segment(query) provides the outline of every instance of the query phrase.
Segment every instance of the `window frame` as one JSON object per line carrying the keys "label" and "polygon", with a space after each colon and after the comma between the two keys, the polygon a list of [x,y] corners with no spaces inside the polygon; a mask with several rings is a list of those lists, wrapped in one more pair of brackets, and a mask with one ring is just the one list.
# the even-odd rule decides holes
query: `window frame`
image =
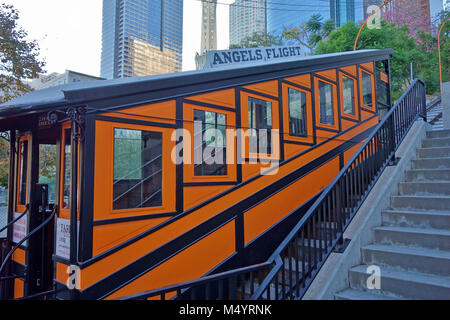
{"label": "window frame", "polygon": [[[314,140],[313,116],[312,107],[312,95],[311,91],[301,88],[291,84],[283,83],[282,87],[283,95],[283,126],[284,140],[289,140],[307,143],[313,144]],[[306,97],[306,136],[292,135],[290,130],[289,115],[289,89],[293,89],[305,93]],[[287,143],[290,141],[286,141]]]}
{"label": "window frame", "polygon": [[[316,128],[320,130],[320,128],[331,129],[339,132],[339,123],[338,102],[337,85],[331,81],[323,79],[325,78],[314,76],[315,96],[315,104],[316,110],[315,114],[316,118]],[[320,96],[319,81],[327,84],[331,85],[332,89],[332,105],[334,124],[321,123],[320,118]]]}
{"label": "window frame", "polygon": [[[112,121],[96,120],[95,151],[94,170],[94,220],[99,220],[162,213],[174,212],[176,207],[176,197],[172,196],[176,193],[176,164],[171,161],[171,152],[176,145],[176,141],[171,141],[172,132],[176,129],[170,128],[120,122],[120,117],[116,121]],[[134,208],[120,209],[115,210],[113,206],[114,190],[113,192],[114,172],[114,129],[124,129],[157,132],[162,133],[162,205],[155,207]]]}
{"label": "window frame", "polygon": [[[237,160],[236,152],[237,148],[237,143],[234,135],[229,135],[227,129],[236,129],[236,115],[233,111],[201,105],[194,102],[183,102],[183,111],[184,119],[183,128],[190,132],[191,137],[190,141],[184,140],[183,148],[193,150],[190,153],[191,159],[185,158],[184,163],[183,177],[185,183],[197,183],[232,182],[236,182],[237,178],[237,168],[236,164]],[[194,110],[224,114],[225,115],[226,145],[226,175],[216,175],[218,176],[207,175],[201,176],[195,175],[194,150]],[[189,157],[189,153],[185,153],[185,157]]]}
{"label": "window frame", "polygon": [[[115,211],[133,209],[139,209],[144,208],[148,209],[156,207],[160,207],[162,204],[163,186],[162,184],[163,168],[162,161],[163,153],[162,155],[163,150],[162,141],[163,143],[162,133],[158,132],[145,130],[129,129],[120,128],[114,127],[113,138],[113,210]],[[161,205],[149,206],[136,207],[132,208],[128,208],[114,209],[114,184],[116,179],[115,176],[116,162],[115,164],[116,156],[116,130],[124,130],[140,132],[147,132],[151,134],[157,134],[160,136],[161,146],[161,167],[158,171],[160,172],[161,176]],[[142,171],[140,171],[140,178],[132,180],[145,180],[147,177],[142,176]],[[127,191],[134,189],[138,185],[143,184],[141,182],[133,187]],[[144,149],[141,149],[140,160],[142,160],[142,154]],[[139,142],[140,146],[142,143],[142,134]],[[147,165],[142,166],[142,161],[141,164],[140,169],[141,169]],[[147,202],[151,199],[144,201],[142,204]],[[121,197],[126,194],[122,193]],[[123,177],[118,181],[123,180]],[[157,174],[156,172],[151,174]],[[156,158],[155,159],[159,158],[159,156]]]}
{"label": "window frame", "polygon": [[[359,120],[359,116],[358,91],[358,82],[356,77],[350,74],[339,71],[339,75],[340,97],[341,112],[341,116],[350,118],[355,120]],[[346,113],[345,110],[344,101],[343,78],[344,76],[352,80],[353,82],[353,88],[354,110],[354,114]]]}
{"label": "window frame", "polygon": [[[272,130],[278,130],[281,135],[280,129],[279,106],[278,100],[272,99],[268,97],[245,91],[241,91],[241,118],[242,128],[248,130],[249,128],[249,120],[248,116],[249,110],[249,98],[252,98],[268,102],[270,102],[272,107]],[[280,154],[274,154],[273,151],[281,148],[279,139],[272,140],[272,146],[270,154],[260,153],[256,153],[250,152],[250,142],[248,133],[242,140],[243,146],[243,155],[248,159],[259,159],[280,160]]]}
{"label": "window frame", "polygon": [[[31,138],[31,134],[25,134],[18,139],[17,165],[16,184],[15,207],[15,212],[24,212],[26,209],[26,205],[29,200],[29,184],[31,157],[30,158],[31,150],[31,144],[30,146]],[[21,147],[26,140],[28,144],[27,157],[27,165],[26,163],[27,170],[25,198],[25,204],[20,204],[20,194],[22,190],[21,188],[22,184],[21,182],[22,178],[21,161],[22,160]]]}
{"label": "window frame", "polygon": [[[65,162],[65,130],[72,128],[72,124],[69,120],[61,125],[61,131],[60,158],[56,161],[59,161],[60,165],[59,172],[59,179],[57,188],[59,189],[58,199],[59,211],[59,218],[70,219],[71,213],[71,208],[64,208],[62,205],[64,198],[64,184]],[[77,193],[77,202],[78,200],[77,209],[79,213],[80,205],[80,189],[81,185],[79,182]],[[78,152],[78,159],[77,163],[78,167],[78,181],[80,181],[80,174],[81,176],[80,167],[80,152]],[[80,150],[80,144],[82,143],[78,142],[78,150]],[[71,201],[72,194],[71,196],[72,190],[69,196]]]}
{"label": "window frame", "polygon": [[[374,74],[370,71],[361,67],[359,67],[359,76],[360,96],[360,104],[362,109],[365,109],[374,112],[376,112],[376,93],[375,82],[375,78]],[[372,106],[365,105],[364,102],[363,81],[363,73],[364,73],[370,76],[371,84],[371,92],[372,96],[371,98],[372,102]]]}

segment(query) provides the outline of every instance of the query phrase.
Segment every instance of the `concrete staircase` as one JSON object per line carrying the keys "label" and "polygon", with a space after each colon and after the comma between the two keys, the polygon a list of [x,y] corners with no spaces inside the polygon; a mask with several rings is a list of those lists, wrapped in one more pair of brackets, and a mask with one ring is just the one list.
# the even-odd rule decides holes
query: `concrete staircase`
{"label": "concrete staircase", "polygon": [[[412,169],[405,172],[405,181],[399,184],[399,194],[391,197],[391,208],[382,212],[382,226],[373,229],[375,242],[361,249],[362,264],[349,270],[349,288],[335,294],[335,299],[356,300],[414,299],[450,299],[450,130],[428,131],[427,136],[423,141],[421,148],[417,149],[417,159],[412,161]],[[369,289],[368,284],[377,284],[368,266],[378,266],[380,273],[380,288]]]}

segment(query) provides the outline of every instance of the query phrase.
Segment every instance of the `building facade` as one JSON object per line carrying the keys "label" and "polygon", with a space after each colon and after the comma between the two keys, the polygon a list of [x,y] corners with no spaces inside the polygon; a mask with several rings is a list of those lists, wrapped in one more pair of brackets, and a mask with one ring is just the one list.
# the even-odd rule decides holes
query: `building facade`
{"label": "building facade", "polygon": [[348,21],[356,21],[356,11],[355,0],[330,0],[330,19],[335,20],[335,27],[338,28],[345,24]]}
{"label": "building facade", "polygon": [[182,48],[183,0],[175,0],[167,1],[161,0],[103,0],[103,19],[101,69],[101,76],[107,79],[167,73],[181,71],[182,67]]}
{"label": "building facade", "polygon": [[285,0],[281,6],[280,2],[267,2],[267,31],[278,35],[282,33],[285,28],[289,29],[295,27],[297,27],[309,20],[313,14],[320,14],[325,20],[330,19],[330,1],[316,0],[310,0],[306,2],[300,2],[297,0]]}
{"label": "building facade", "polygon": [[267,19],[266,0],[256,0],[251,2],[244,0],[237,0],[229,6],[229,23],[230,45],[238,44],[244,39],[251,36],[255,33],[263,33],[267,32]]}
{"label": "building facade", "polygon": [[202,2],[202,16],[201,39],[201,52],[202,54],[210,50],[217,50],[217,31],[216,18],[217,0],[211,0],[207,2]]}
{"label": "building facade", "polygon": [[31,80],[28,84],[31,88],[35,90],[39,90],[66,84],[76,83],[81,82],[93,81],[106,80],[103,78],[97,77],[69,70],[65,70],[62,74],[54,72],[47,75],[39,75],[39,77]]}

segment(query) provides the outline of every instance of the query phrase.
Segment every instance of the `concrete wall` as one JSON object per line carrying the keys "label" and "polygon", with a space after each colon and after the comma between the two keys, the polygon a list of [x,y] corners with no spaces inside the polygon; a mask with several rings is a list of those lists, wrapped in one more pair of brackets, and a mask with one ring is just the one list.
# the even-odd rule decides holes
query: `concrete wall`
{"label": "concrete wall", "polygon": [[426,132],[431,127],[425,122],[419,119],[413,126],[395,154],[400,160],[396,166],[390,166],[386,168],[367,198],[345,232],[344,231],[344,238],[352,239],[344,253],[332,253],[325,263],[303,298],[305,300],[330,300],[334,299],[334,294],[349,287],[348,272],[351,267],[361,264],[361,247],[365,246],[374,242],[373,228],[381,225],[382,210],[390,207],[390,196],[398,193],[398,184],[404,180],[404,172],[411,168],[411,160],[416,158],[416,150],[421,144],[422,139],[426,136]]}
{"label": "concrete wall", "polygon": [[450,129],[450,82],[446,82],[442,84],[442,93],[441,98],[443,109],[443,128],[446,129]]}

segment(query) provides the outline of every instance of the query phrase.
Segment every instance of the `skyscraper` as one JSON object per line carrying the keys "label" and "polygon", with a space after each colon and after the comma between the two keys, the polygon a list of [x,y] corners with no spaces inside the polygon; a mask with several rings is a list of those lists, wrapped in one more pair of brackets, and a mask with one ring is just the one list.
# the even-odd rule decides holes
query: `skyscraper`
{"label": "skyscraper", "polygon": [[330,2],[322,0],[312,0],[306,1],[290,0],[286,0],[282,2],[267,2],[267,31],[278,35],[282,33],[285,28],[289,29],[295,27],[297,27],[309,20],[313,14],[319,14],[324,18],[323,21],[330,19]]}
{"label": "skyscraper", "polygon": [[201,42],[201,49],[200,51],[202,54],[210,50],[217,50],[217,35],[216,14],[217,0],[210,0],[202,2],[202,26],[201,31],[202,35]]}
{"label": "skyscraper", "polygon": [[135,76],[141,76],[181,71],[182,65],[182,50],[183,0],[166,1],[162,0],[103,0],[103,19],[101,69],[101,76],[108,79]]}
{"label": "skyscraper", "polygon": [[255,33],[265,33],[267,30],[266,0],[256,0],[252,1],[240,0],[236,0],[229,8],[230,12],[229,17],[230,45],[234,44],[238,44],[244,39],[251,36]]}
{"label": "skyscraper", "polygon": [[355,0],[330,0],[330,19],[335,20],[335,27],[338,28],[345,24],[348,21],[355,21]]}

